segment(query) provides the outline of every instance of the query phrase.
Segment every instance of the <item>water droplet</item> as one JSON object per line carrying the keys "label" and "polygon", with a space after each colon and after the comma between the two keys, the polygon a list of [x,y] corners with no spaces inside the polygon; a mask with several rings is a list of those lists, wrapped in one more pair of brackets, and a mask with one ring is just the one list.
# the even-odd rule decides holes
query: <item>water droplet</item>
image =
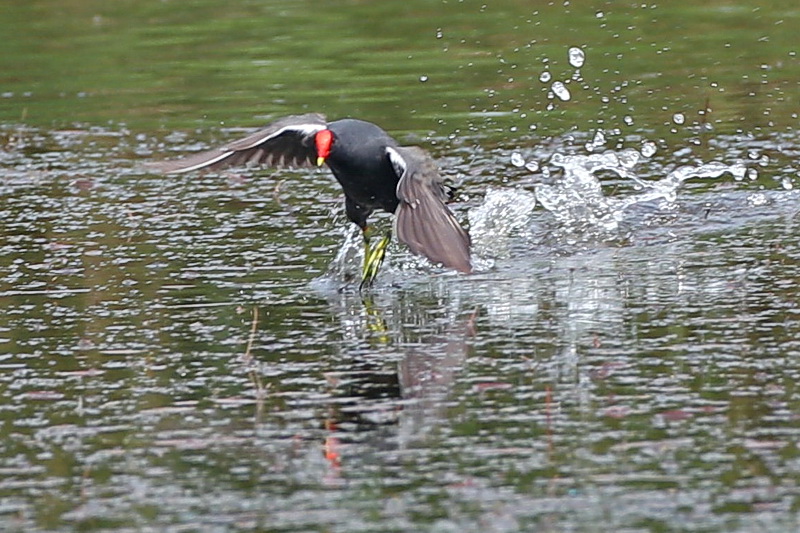
{"label": "water droplet", "polygon": [[747,172],[747,168],[741,164],[736,164],[731,166],[729,170],[733,176],[736,181],[742,181],[745,177]]}
{"label": "water droplet", "polygon": [[546,83],[550,81],[552,77],[550,72],[546,71],[545,71],[541,73],[539,77],[539,81],[543,83]]}
{"label": "water droplet", "polygon": [[516,152],[514,152],[511,156],[511,164],[516,167],[521,167],[525,166],[525,161],[523,157],[520,153]]}
{"label": "water droplet", "polygon": [[598,19],[604,18],[604,13],[601,11],[597,11],[595,15]]}
{"label": "water droplet", "polygon": [[655,142],[649,141],[643,141],[641,148],[641,154],[646,157],[652,157],[657,151],[657,146]]}
{"label": "water droplet", "polygon": [[793,189],[793,181],[790,177],[786,176],[782,178],[781,183],[782,187],[787,190],[789,190]]}
{"label": "water droplet", "polygon": [[441,28],[437,28],[436,33],[436,37],[437,39],[441,39],[443,36],[443,32]]}
{"label": "water droplet", "polygon": [[627,116],[623,117],[623,121],[626,125],[630,126],[634,124],[634,118],[629,115],[625,115]]}
{"label": "water droplet", "polygon": [[560,100],[565,101],[570,101],[571,95],[567,87],[561,81],[557,81],[552,84],[551,88],[553,92]]}
{"label": "water droplet", "polygon": [[427,75],[422,75],[419,77],[419,81],[425,83],[423,82],[427,82],[429,78],[428,77]]}
{"label": "water droplet", "polygon": [[758,171],[754,168],[748,168],[747,171],[747,177],[751,180],[755,181],[758,177]]}
{"label": "water droplet", "polygon": [[582,67],[585,62],[585,53],[580,48],[576,47],[571,47],[568,51],[568,56],[569,62],[571,66],[577,69]]}
{"label": "water droplet", "polygon": [[618,158],[619,162],[622,167],[627,169],[631,169],[637,164],[640,157],[640,153],[637,150],[630,148],[623,150],[618,154]]}
{"label": "water droplet", "polygon": [[534,161],[530,161],[525,164],[525,168],[531,172],[536,172],[539,170],[539,166],[538,162]]}
{"label": "water droplet", "polygon": [[747,198],[747,202],[752,206],[762,206],[768,204],[768,198],[762,193],[754,193]]}
{"label": "water droplet", "polygon": [[588,151],[592,151],[596,148],[602,147],[607,141],[605,134],[603,130],[597,130],[591,142],[587,143],[586,147]]}
{"label": "water droplet", "polygon": [[759,161],[759,165],[763,167],[765,167],[769,165],[770,159],[768,155],[764,154],[760,157]]}
{"label": "water droplet", "polygon": [[685,120],[685,116],[681,113],[675,113],[672,118],[673,122],[676,124],[680,125],[684,124]]}

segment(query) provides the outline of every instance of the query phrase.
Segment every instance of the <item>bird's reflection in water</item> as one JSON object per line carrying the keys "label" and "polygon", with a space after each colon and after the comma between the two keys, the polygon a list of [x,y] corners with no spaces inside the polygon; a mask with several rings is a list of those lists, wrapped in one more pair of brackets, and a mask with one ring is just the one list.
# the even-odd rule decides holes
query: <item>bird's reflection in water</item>
{"label": "bird's reflection in water", "polygon": [[344,442],[368,440],[373,448],[382,449],[403,447],[427,434],[441,416],[444,402],[455,383],[469,350],[469,342],[474,333],[477,310],[459,315],[455,320],[444,320],[431,331],[429,326],[416,340],[409,333],[407,325],[411,321],[423,321],[422,317],[407,317],[402,304],[390,309],[381,309],[370,299],[365,299],[360,312],[359,328],[348,329],[352,339],[342,345],[343,350],[352,349],[347,370],[326,372],[332,398],[328,416],[324,423],[327,434],[324,445],[324,453],[331,465],[337,469],[341,466],[341,450]]}

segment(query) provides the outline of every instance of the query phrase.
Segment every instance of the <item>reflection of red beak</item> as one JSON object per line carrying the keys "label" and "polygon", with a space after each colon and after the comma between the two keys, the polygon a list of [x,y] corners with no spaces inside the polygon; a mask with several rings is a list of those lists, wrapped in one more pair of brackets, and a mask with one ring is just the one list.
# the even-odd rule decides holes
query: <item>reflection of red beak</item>
{"label": "reflection of red beak", "polygon": [[[341,459],[339,451],[339,446],[340,442],[338,438],[329,434],[325,439],[323,446],[324,455],[326,459],[335,470],[341,467]],[[329,431],[337,431],[336,422],[331,419],[325,419],[325,429]]]}
{"label": "reflection of red beak", "polygon": [[339,439],[335,437],[326,437],[324,444],[325,459],[329,462],[332,467],[337,468],[341,467],[341,459],[339,451]]}

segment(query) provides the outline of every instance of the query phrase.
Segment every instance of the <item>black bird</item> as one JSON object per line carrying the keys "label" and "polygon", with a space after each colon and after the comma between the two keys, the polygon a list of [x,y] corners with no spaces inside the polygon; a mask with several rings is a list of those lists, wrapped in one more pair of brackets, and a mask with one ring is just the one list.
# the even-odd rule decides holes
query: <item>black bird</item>
{"label": "black bird", "polygon": [[430,155],[420,147],[402,147],[382,129],[373,123],[355,119],[341,119],[329,123],[323,115],[313,113],[281,118],[243,139],[232,142],[222,147],[193,155],[179,160],[156,163],[154,167],[164,173],[182,173],[202,169],[215,170],[237,165],[256,164],[279,167],[300,167],[327,164],[343,189],[347,217],[362,229],[365,242],[365,255],[361,286],[370,285],[377,274],[384,257],[391,234],[384,235],[374,248],[370,247],[370,229],[366,221],[375,209],[382,209],[395,215],[395,230],[399,240],[407,245],[412,252],[456,270],[467,273],[472,271],[470,259],[470,237],[457,221],[446,205],[447,195],[436,165]]}

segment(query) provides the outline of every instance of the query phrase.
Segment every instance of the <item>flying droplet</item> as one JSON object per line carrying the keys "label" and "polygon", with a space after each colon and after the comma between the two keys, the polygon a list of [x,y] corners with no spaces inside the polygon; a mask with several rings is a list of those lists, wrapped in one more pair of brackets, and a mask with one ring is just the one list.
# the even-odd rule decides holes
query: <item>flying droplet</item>
{"label": "flying droplet", "polygon": [[552,84],[551,88],[553,92],[560,100],[565,101],[569,101],[571,97],[569,90],[563,82],[557,81]]}
{"label": "flying droplet", "polygon": [[758,177],[758,171],[754,168],[748,168],[747,171],[747,177],[751,180],[755,181]]}
{"label": "flying droplet", "polygon": [[428,81],[428,79],[429,79],[427,75],[422,75],[419,77],[419,81],[423,83]]}
{"label": "flying droplet", "polygon": [[585,53],[580,48],[576,47],[571,47],[568,51],[568,57],[570,65],[576,69],[580,68],[584,65],[585,59]]}
{"label": "flying droplet", "polygon": [[631,148],[626,149],[618,153],[617,157],[619,162],[622,167],[627,169],[631,169],[637,164],[640,157],[640,153],[636,150]]}
{"label": "flying droplet", "polygon": [[790,177],[786,176],[782,178],[781,183],[782,187],[787,190],[789,190],[793,189],[793,181]]}
{"label": "flying droplet", "polygon": [[516,152],[514,152],[511,156],[511,164],[516,167],[521,167],[525,166],[525,161],[523,157],[520,153]]}
{"label": "flying droplet", "polygon": [[552,78],[551,73],[547,71],[543,71],[540,75],[539,77],[539,81],[543,83],[548,83],[551,79]]}
{"label": "flying droplet", "polygon": [[655,142],[650,141],[646,141],[642,143],[641,150],[641,154],[645,157],[652,157],[657,151],[657,146]]}
{"label": "flying droplet", "polygon": [[675,113],[672,118],[673,122],[676,124],[680,125],[684,124],[685,120],[685,116],[681,113]]}
{"label": "flying droplet", "polygon": [[538,162],[534,161],[531,161],[525,164],[525,168],[531,172],[536,172],[539,170],[539,166]]}
{"label": "flying droplet", "polygon": [[745,178],[747,171],[747,167],[740,163],[739,164],[735,164],[730,167],[730,171],[736,181],[741,181]]}
{"label": "flying droplet", "polygon": [[629,115],[625,115],[627,116],[623,117],[623,121],[626,125],[630,126],[634,124],[634,118]]}

